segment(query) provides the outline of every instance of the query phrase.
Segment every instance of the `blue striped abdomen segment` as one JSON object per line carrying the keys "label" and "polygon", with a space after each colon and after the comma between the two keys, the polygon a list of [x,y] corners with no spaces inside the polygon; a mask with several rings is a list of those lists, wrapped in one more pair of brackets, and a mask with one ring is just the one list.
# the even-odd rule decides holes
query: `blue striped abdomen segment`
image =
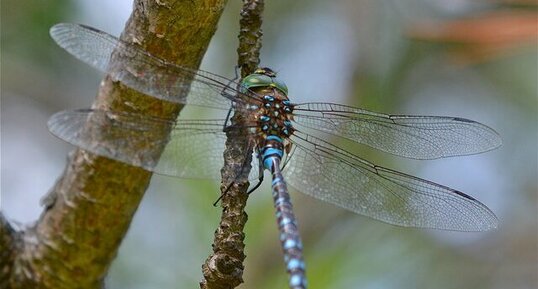
{"label": "blue striped abdomen segment", "polygon": [[287,271],[289,275],[289,287],[292,289],[306,289],[305,267],[303,259],[303,248],[296,221],[286,184],[283,178],[280,168],[280,162],[283,155],[283,139],[275,135],[268,135],[265,139],[265,144],[261,151],[261,155],[263,166],[272,173],[272,193],[280,235],[280,239]]}
{"label": "blue striped abdomen segment", "polygon": [[289,287],[292,289],[306,289],[305,265],[303,259],[303,248],[292,206],[286,184],[281,173],[279,165],[281,159],[277,156],[272,156],[264,159],[264,162],[271,163],[272,181],[272,193],[280,235],[280,240],[284,255],[284,259],[289,276]]}
{"label": "blue striped abdomen segment", "polygon": [[301,289],[306,288],[305,266],[303,261],[302,242],[299,233],[295,217],[293,212],[289,194],[285,183],[279,170],[274,170],[273,174],[272,191],[277,221],[280,233],[280,239],[287,271],[290,277],[289,282],[290,288],[295,289]]}

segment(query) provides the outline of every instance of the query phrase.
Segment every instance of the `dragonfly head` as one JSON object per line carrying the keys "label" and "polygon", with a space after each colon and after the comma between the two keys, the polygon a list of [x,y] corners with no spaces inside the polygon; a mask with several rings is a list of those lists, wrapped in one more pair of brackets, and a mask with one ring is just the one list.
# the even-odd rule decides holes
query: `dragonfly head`
{"label": "dragonfly head", "polygon": [[288,92],[288,89],[286,84],[277,78],[277,76],[275,72],[269,68],[263,67],[265,68],[260,68],[256,69],[253,73],[245,77],[241,82],[241,92],[245,93],[248,90],[255,88],[271,87],[275,88],[285,95],[287,96]]}

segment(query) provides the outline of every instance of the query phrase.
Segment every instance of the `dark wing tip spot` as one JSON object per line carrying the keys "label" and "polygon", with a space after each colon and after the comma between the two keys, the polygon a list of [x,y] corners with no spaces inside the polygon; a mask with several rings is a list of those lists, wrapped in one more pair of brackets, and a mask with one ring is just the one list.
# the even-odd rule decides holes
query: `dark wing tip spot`
{"label": "dark wing tip spot", "polygon": [[453,120],[461,122],[472,123],[477,123],[474,121],[469,119],[457,117],[454,117]]}

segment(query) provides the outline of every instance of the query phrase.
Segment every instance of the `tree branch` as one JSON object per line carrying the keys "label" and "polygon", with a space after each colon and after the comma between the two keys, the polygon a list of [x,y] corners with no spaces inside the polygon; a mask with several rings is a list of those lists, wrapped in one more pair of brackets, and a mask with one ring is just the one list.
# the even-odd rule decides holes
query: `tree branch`
{"label": "tree branch", "polygon": [[238,55],[238,64],[241,69],[241,76],[244,77],[254,72],[254,71],[258,66],[260,62],[259,55],[260,57],[260,50],[262,46],[262,39],[263,33],[261,28],[262,22],[262,16],[264,8],[264,0],[244,0],[244,4],[241,12],[239,40]]}
{"label": "tree branch", "polygon": [[[224,194],[221,201],[222,212],[219,226],[215,232],[215,236],[213,244],[213,254],[208,257],[202,267],[204,278],[200,284],[201,289],[226,289],[235,288],[243,282],[242,276],[244,268],[243,263],[245,258],[244,249],[244,241],[245,235],[243,231],[248,217],[244,210],[248,197],[247,191],[249,186],[249,181],[239,181],[237,171],[244,171],[248,177],[251,168],[252,146],[248,140],[246,132],[239,135],[229,132],[227,135],[226,148],[224,152],[224,166],[222,170],[222,179],[221,190]],[[263,0],[245,0],[241,13],[238,55],[238,64],[241,69],[242,78],[254,71],[259,63],[259,50],[261,46],[261,26],[262,22],[261,17],[264,5]],[[235,114],[231,120],[232,125],[241,125],[241,115]]]}
{"label": "tree branch", "polygon": [[12,273],[14,269],[15,257],[19,251],[21,241],[19,232],[15,231],[11,226],[0,211],[0,288],[8,288],[8,283],[9,277]]}
{"label": "tree branch", "polygon": [[[22,248],[15,257],[15,267],[10,272],[8,284],[13,288],[100,288],[111,263],[115,257],[119,246],[128,229],[133,216],[150,181],[151,173],[139,168],[94,155],[86,151],[78,149],[71,154],[65,171],[47,197],[46,207],[37,223],[23,232]],[[217,23],[225,4],[226,0],[201,0],[193,1],[161,0],[135,0],[134,10],[121,37],[125,41],[139,44],[143,49],[170,62],[197,68],[216,29]],[[175,119],[182,106],[143,95],[105,77],[101,85],[94,107],[115,111],[132,111],[162,118]]]}

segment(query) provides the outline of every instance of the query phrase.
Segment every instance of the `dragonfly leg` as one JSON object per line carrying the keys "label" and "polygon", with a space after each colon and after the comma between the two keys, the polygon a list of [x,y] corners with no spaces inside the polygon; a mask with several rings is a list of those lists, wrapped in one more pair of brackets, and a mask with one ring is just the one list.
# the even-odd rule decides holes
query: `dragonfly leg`
{"label": "dragonfly leg", "polygon": [[295,147],[293,147],[291,151],[286,155],[286,159],[284,160],[284,164],[282,166],[281,170],[283,170],[286,166],[292,157],[295,151]]}
{"label": "dragonfly leg", "polygon": [[262,159],[262,155],[258,150],[257,157],[260,161],[259,162],[260,164],[258,168],[259,170],[259,174],[258,183],[251,189],[247,192],[247,194],[251,194],[253,192],[262,184],[264,177],[264,169],[262,165],[261,164],[263,163]]}
{"label": "dragonfly leg", "polygon": [[[235,183],[235,181],[232,181],[221,194],[218,198],[213,204],[213,206],[217,207],[216,206],[218,203],[230,189]],[[260,176],[256,185],[251,189],[248,189],[250,190],[246,193],[249,195],[259,187],[262,183],[264,178],[263,175],[263,168],[260,173]]]}
{"label": "dragonfly leg", "polygon": [[[230,88],[230,85],[240,78],[238,72],[240,68],[240,66],[236,66],[234,72],[235,72],[235,76],[234,79],[229,80],[228,84],[222,88],[221,93],[221,95],[229,99],[231,99],[231,98],[227,96],[226,90]],[[227,128],[228,121],[230,118],[231,113],[234,107],[234,103],[232,99],[232,104],[229,109],[225,120],[224,126],[223,130],[226,126]]]}
{"label": "dragonfly leg", "polygon": [[247,194],[250,194],[256,190],[262,183],[264,178],[263,175],[263,171],[262,171],[257,183],[254,187],[247,192]]}
{"label": "dragonfly leg", "polygon": [[229,185],[228,184],[223,192],[222,190],[222,192],[218,198],[213,204],[214,207],[216,207],[219,201],[221,201],[224,196],[230,189],[235,183],[235,181],[232,181]]}
{"label": "dragonfly leg", "polygon": [[229,109],[227,114],[225,120],[223,127],[223,131],[225,131],[225,130],[228,126],[228,122],[230,119],[231,113],[233,108],[232,105]]}
{"label": "dragonfly leg", "polygon": [[[228,184],[216,201],[213,204],[215,207],[218,203],[225,195],[242,175],[243,175],[245,166],[246,166],[248,158],[246,157],[245,157],[241,166],[241,168],[240,172],[235,175],[233,181]],[[246,193],[249,194],[251,193],[260,186],[263,181],[263,167],[259,166],[259,172],[260,178],[258,179],[258,183],[256,184],[254,188],[251,189]],[[247,140],[249,148],[248,147],[247,151],[252,151],[252,146],[248,140]],[[225,131],[226,129],[226,125],[224,129]]]}
{"label": "dragonfly leg", "polygon": [[240,71],[242,67],[242,65],[236,65],[234,70],[235,74],[235,78],[233,79],[234,81],[239,79]]}

